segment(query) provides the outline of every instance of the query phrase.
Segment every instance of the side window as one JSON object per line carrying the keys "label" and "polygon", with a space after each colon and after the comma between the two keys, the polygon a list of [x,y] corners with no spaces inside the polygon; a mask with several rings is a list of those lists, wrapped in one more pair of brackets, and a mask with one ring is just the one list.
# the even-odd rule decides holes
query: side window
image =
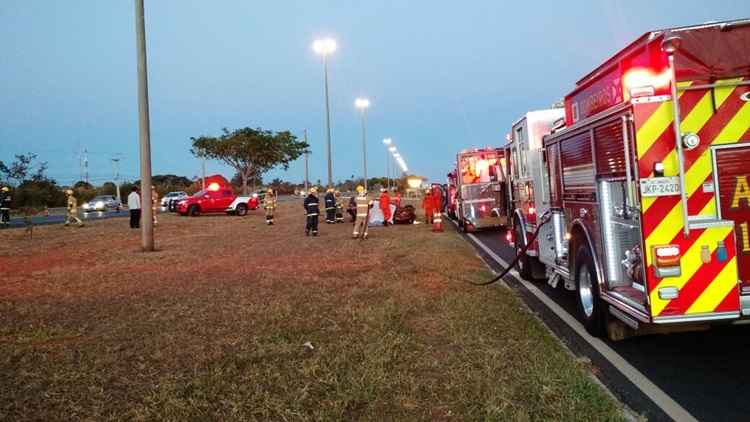
{"label": "side window", "polygon": [[527,160],[527,155],[528,145],[523,126],[516,129],[516,137],[518,145],[518,153],[519,160],[517,160],[519,167],[519,172],[521,177],[528,177]]}

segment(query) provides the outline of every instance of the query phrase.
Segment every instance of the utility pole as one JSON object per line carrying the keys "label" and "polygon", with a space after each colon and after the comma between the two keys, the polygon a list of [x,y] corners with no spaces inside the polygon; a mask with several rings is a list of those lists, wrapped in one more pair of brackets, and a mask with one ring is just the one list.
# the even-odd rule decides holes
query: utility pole
{"label": "utility pole", "polygon": [[144,0],[135,0],[135,21],[137,52],[138,91],[139,127],[141,178],[141,210],[142,214],[141,223],[141,245],[143,251],[154,251],[152,205],[151,155],[150,144],[150,126],[148,92],[147,61],[145,31]]}
{"label": "utility pole", "polygon": [[[304,184],[305,188],[305,193],[309,193],[309,156],[310,152],[309,150],[309,146],[305,149],[304,153],[305,163],[305,180]],[[305,128],[304,133],[304,140],[307,145],[308,140],[307,135],[307,131]]]}
{"label": "utility pole", "polygon": [[84,179],[87,185],[88,183],[89,185],[89,179],[88,164],[87,149],[84,149],[83,161],[84,169]]}
{"label": "utility pole", "polygon": [[119,178],[119,164],[120,158],[116,156],[111,159],[112,163],[113,161],[114,180],[116,188],[116,194],[118,201],[121,201],[120,187]]}
{"label": "utility pole", "polygon": [[202,190],[204,190],[205,192],[206,187],[205,183],[206,173],[206,160],[205,155],[201,155],[202,159]]}

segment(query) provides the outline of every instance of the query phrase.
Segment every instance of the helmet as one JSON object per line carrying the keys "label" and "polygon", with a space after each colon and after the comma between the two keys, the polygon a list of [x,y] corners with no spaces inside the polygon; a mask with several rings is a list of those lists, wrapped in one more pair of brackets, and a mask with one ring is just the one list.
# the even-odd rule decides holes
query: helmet
{"label": "helmet", "polygon": [[356,191],[359,193],[363,193],[365,190],[363,186],[362,185],[358,185],[356,188]]}
{"label": "helmet", "polygon": [[387,190],[385,188],[381,188],[380,191],[382,193],[386,192]]}
{"label": "helmet", "polygon": [[272,188],[268,188],[267,191],[267,193],[272,194],[273,194],[273,190]]}
{"label": "helmet", "polygon": [[4,192],[8,192],[9,190],[10,189],[6,186],[3,186],[1,190]]}
{"label": "helmet", "polygon": [[64,192],[68,195],[73,195],[73,190],[69,189]]}
{"label": "helmet", "polygon": [[317,191],[318,191],[316,187],[311,187],[310,189],[310,193],[317,193]]}
{"label": "helmet", "polygon": [[328,188],[327,188],[326,192],[333,193],[334,191],[335,190],[331,187],[330,187]]}

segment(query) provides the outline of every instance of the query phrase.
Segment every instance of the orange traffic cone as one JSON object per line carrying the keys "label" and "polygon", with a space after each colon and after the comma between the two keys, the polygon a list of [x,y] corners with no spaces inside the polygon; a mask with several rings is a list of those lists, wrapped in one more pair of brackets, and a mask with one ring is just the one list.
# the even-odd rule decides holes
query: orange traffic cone
{"label": "orange traffic cone", "polygon": [[436,212],[433,214],[433,218],[432,231],[435,232],[443,232],[442,214],[440,212]]}

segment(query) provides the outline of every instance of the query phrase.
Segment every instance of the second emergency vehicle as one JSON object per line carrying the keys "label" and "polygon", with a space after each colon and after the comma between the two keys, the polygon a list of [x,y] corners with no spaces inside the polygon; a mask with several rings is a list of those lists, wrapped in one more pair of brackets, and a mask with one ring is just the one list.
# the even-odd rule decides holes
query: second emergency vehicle
{"label": "second emergency vehicle", "polygon": [[[546,276],[552,286],[560,282],[576,294],[583,323],[592,334],[621,338],[634,333],[667,332],[702,328],[719,323],[737,323],[750,315],[750,85],[750,19],[660,30],[646,33],[580,80],[564,102],[564,108],[528,114],[515,125],[508,145],[513,213],[512,236],[518,250],[528,245],[529,253],[519,263],[520,274],[527,278]],[[531,129],[538,122],[542,132]]]}

